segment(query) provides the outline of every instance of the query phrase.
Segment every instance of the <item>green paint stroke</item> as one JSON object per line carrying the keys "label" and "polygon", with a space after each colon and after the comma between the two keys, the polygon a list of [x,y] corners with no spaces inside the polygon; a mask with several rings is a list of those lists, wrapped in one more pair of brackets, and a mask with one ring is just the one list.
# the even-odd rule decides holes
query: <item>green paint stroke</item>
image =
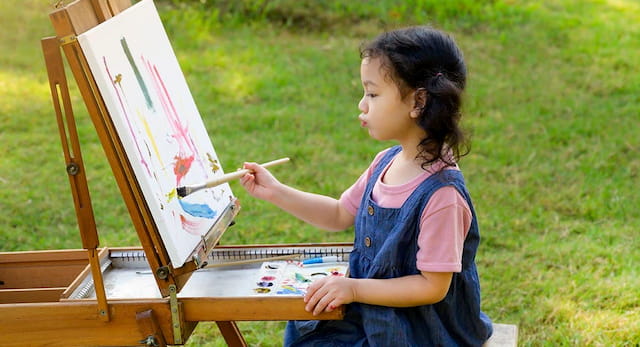
{"label": "green paint stroke", "polygon": [[133,70],[139,85],[145,97],[146,102],[149,109],[154,109],[153,104],[148,91],[147,87],[133,58],[127,43],[126,38],[123,37],[120,41],[124,51],[125,55],[126,55],[130,65]]}

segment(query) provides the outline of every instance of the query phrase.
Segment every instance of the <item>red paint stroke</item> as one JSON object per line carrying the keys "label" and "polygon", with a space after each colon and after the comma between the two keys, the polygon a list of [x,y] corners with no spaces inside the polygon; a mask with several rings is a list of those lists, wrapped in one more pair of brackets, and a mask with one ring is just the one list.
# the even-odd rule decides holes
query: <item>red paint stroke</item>
{"label": "red paint stroke", "polygon": [[[106,57],[103,56],[104,67],[114,89],[125,117],[125,120],[129,129],[130,134],[133,140],[139,155],[141,163],[145,168],[149,177],[153,176],[152,175],[149,165],[145,159],[144,155],[143,155],[132,125],[128,115],[127,108],[123,99],[125,95],[121,85],[116,85],[114,78],[110,72],[107,62]],[[117,88],[120,87],[120,90]]]}
{"label": "red paint stroke", "polygon": [[189,171],[192,163],[194,159],[193,155],[185,158],[178,155],[173,158],[175,159],[174,166],[174,175],[175,173],[177,183],[181,182],[184,177]]}
{"label": "red paint stroke", "polygon": [[188,218],[181,214],[180,217],[182,228],[182,229],[191,234],[200,236],[200,234],[199,230],[202,223],[198,222],[199,221],[189,220]]}
{"label": "red paint stroke", "polygon": [[[148,71],[153,78],[154,88],[159,99],[168,123],[171,129],[171,135],[176,141],[178,145],[178,152],[175,157],[174,168],[176,175],[176,184],[180,185],[183,179],[190,170],[194,159],[205,172],[205,166],[199,158],[197,148],[193,140],[188,131],[188,125],[184,124],[176,109],[171,97],[166,87],[165,83],[156,66],[141,56]],[[185,159],[190,159],[188,165],[185,165]]]}

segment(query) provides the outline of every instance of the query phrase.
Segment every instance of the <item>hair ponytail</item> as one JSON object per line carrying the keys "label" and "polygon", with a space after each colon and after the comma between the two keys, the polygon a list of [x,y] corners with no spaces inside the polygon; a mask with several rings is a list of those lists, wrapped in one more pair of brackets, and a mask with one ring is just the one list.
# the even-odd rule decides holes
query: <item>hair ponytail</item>
{"label": "hair ponytail", "polygon": [[464,148],[465,152],[461,153],[461,148],[465,139],[464,134],[458,124],[462,116],[460,111],[463,90],[455,83],[446,77],[446,73],[439,72],[429,80],[425,88],[427,96],[425,105],[418,120],[418,125],[426,131],[427,137],[421,140],[419,146],[420,150],[418,155],[423,161],[423,167],[441,159],[448,165],[454,165],[455,161],[468,152],[468,148]]}

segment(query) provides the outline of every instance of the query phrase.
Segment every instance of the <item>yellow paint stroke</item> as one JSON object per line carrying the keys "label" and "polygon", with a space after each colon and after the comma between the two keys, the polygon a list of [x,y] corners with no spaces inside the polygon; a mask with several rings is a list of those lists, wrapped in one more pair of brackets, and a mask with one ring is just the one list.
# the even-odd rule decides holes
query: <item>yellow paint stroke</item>
{"label": "yellow paint stroke", "polygon": [[209,164],[211,166],[213,173],[215,173],[220,169],[219,165],[218,160],[213,158],[213,157],[210,153],[206,153],[208,158]]}
{"label": "yellow paint stroke", "polygon": [[159,151],[157,144],[153,136],[150,128],[148,123],[146,119],[142,114],[138,108],[137,113],[139,119],[140,119],[144,126],[145,131],[147,135],[147,137],[150,141],[155,153],[155,154],[159,161],[162,168],[164,168],[165,167],[161,157]]}
{"label": "yellow paint stroke", "polygon": [[177,191],[174,187],[169,193],[165,195],[167,198],[167,202],[169,202],[175,198],[177,198]]}

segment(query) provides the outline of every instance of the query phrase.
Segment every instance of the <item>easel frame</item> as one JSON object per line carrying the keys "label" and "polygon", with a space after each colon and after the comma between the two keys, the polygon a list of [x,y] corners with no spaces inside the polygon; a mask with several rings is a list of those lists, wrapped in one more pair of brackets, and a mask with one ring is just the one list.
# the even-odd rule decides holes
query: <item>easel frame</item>
{"label": "easel frame", "polygon": [[[199,268],[216,239],[205,239],[191,261],[178,268],[173,267],[107,110],[76,37],[87,30],[116,15],[130,6],[130,0],[77,0],[51,12],[50,16],[56,35],[42,40],[54,107],[84,250],[37,251],[0,253],[0,279],[9,278],[15,282],[10,289],[4,289],[0,280],[0,344],[7,345],[42,344],[71,346],[92,345],[152,345],[183,344],[200,321],[215,321],[229,346],[247,346],[236,324],[235,320],[276,320],[341,319],[344,313],[342,309],[315,317],[305,311],[301,298],[281,297],[230,298],[224,297],[192,297],[178,298],[176,294],[186,284],[193,272]],[[99,240],[69,94],[61,50],[65,56],[102,145],[142,245],[130,249],[144,252],[162,297],[154,299],[107,299],[102,276],[101,262],[117,249],[99,248]],[[96,293],[96,299],[69,300],[64,297],[81,279],[91,275]],[[220,222],[212,228],[213,236],[218,235],[232,223],[239,209],[237,202],[232,202]],[[348,244],[317,244],[313,245],[290,245],[296,247],[350,246]],[[246,246],[261,248],[269,245]],[[32,275],[18,278],[27,272]]]}
{"label": "easel frame", "polygon": [[[66,6],[52,12],[50,16],[60,46],[65,55],[104,150],[142,245],[147,255],[150,266],[154,269],[157,282],[163,296],[168,296],[171,284],[181,288],[188,279],[190,273],[197,268],[197,264],[188,263],[179,269],[172,268],[170,260],[153,220],[151,214],[127,157],[97,86],[76,37],[80,34],[110,18],[128,7],[128,1],[124,0],[109,1],[105,0],[91,0],[89,1],[75,1]],[[55,40],[45,38],[42,43],[49,41],[50,56],[55,54]],[[88,225],[85,230],[81,229],[81,235],[94,234],[90,229],[92,225]],[[47,63],[49,71],[61,69],[54,64]],[[81,180],[71,180],[71,185],[86,184]],[[73,117],[66,116],[68,125]],[[90,202],[88,194],[83,198]],[[76,203],[76,211],[82,208]],[[83,189],[79,187],[78,192],[83,193]],[[89,217],[84,212],[82,218]],[[75,164],[82,164],[81,160]],[[88,249],[87,245],[82,245]]]}

